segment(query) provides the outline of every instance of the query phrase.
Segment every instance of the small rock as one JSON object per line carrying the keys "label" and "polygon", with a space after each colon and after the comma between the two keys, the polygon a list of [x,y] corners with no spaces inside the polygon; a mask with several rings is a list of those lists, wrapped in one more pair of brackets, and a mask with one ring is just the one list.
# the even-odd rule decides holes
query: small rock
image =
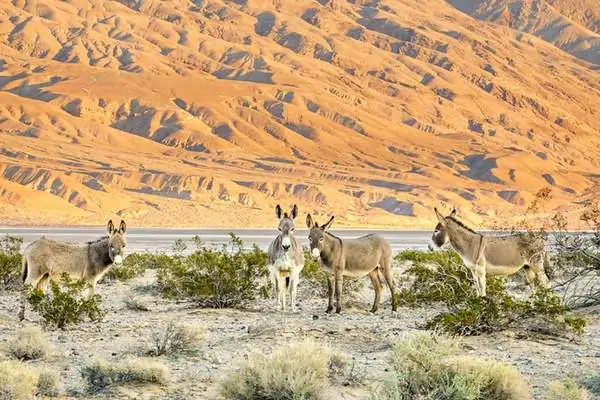
{"label": "small rock", "polygon": [[575,356],[579,357],[583,357],[581,356],[583,355],[581,351],[576,351],[575,354]]}
{"label": "small rock", "polygon": [[319,316],[315,314],[313,314],[312,319],[315,320],[319,319]]}

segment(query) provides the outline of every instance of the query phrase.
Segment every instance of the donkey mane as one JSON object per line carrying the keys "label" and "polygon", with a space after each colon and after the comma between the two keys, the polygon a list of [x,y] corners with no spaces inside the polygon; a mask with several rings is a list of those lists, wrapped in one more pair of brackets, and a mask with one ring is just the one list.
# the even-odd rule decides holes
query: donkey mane
{"label": "donkey mane", "polygon": [[105,240],[109,238],[109,236],[104,236],[100,238],[95,240],[89,241],[86,243],[89,245],[93,244],[98,243]]}
{"label": "donkey mane", "polygon": [[327,231],[324,231],[325,234],[330,236],[331,237],[335,239],[341,243],[342,243],[342,239],[335,235]]}
{"label": "donkey mane", "polygon": [[462,222],[457,219],[453,216],[449,216],[446,218],[452,221],[461,227],[472,233],[476,234],[480,234],[471,228],[467,226]]}

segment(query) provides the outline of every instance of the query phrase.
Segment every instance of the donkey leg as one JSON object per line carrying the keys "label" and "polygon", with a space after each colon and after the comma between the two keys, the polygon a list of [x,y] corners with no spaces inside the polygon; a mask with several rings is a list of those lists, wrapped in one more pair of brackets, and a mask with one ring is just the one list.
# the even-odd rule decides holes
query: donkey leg
{"label": "donkey leg", "polygon": [[485,265],[476,265],[475,268],[475,272],[477,279],[476,278],[476,283],[478,287],[478,295],[481,297],[486,297],[486,269]]}
{"label": "donkey leg", "polygon": [[549,280],[545,272],[543,261],[542,261],[537,265],[533,266],[533,270],[537,278],[537,284],[543,288],[549,288]]}
{"label": "donkey leg", "polygon": [[335,313],[340,313],[341,311],[342,298],[343,280],[343,275],[341,271],[339,271],[335,273],[335,291],[336,309]]}
{"label": "donkey leg", "polygon": [[285,278],[280,275],[279,275],[277,279],[278,279],[278,288],[279,306],[281,311],[285,311],[286,309],[286,291],[287,293],[285,282]]}
{"label": "donkey leg", "polygon": [[297,288],[299,281],[299,273],[294,272],[290,277],[289,287],[290,293],[291,309],[292,313],[296,311],[296,304]]}
{"label": "donkey leg", "polygon": [[534,291],[534,287],[536,275],[533,269],[528,265],[527,264],[524,268],[525,278],[531,294],[533,294],[535,290]]}
{"label": "donkey leg", "polygon": [[379,308],[380,300],[382,289],[382,284],[379,275],[378,269],[377,268],[372,271],[369,274],[375,293],[374,301],[372,306],[371,313],[376,313]]}
{"label": "donkey leg", "polygon": [[386,259],[383,266],[382,266],[384,277],[388,286],[390,290],[392,306],[392,311],[397,311],[397,298],[395,294],[395,283],[392,274],[390,259]]}
{"label": "donkey leg", "polygon": [[334,287],[334,279],[333,275],[329,275],[327,278],[328,290],[328,306],[326,312],[326,313],[330,313],[333,311],[333,307]]}

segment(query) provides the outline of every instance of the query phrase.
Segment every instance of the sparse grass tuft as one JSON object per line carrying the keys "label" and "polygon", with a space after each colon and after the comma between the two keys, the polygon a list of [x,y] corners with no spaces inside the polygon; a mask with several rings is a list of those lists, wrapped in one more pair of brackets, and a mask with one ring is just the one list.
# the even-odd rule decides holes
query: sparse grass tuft
{"label": "sparse grass tuft", "polygon": [[566,379],[553,381],[549,385],[545,395],[544,400],[589,400],[589,395],[587,391],[579,386],[572,378],[568,378]]}
{"label": "sparse grass tuft", "polygon": [[92,394],[109,391],[117,386],[129,384],[157,384],[163,386],[168,386],[170,379],[170,375],[167,366],[158,362],[146,359],[132,359],[128,360],[115,362],[109,362],[101,360],[97,360],[81,370],[81,374],[87,385],[87,391]]}
{"label": "sparse grass tuft", "polygon": [[42,330],[38,327],[27,327],[18,332],[16,336],[8,341],[7,346],[7,353],[13,358],[24,361],[31,360],[45,359],[49,354],[51,347]]}
{"label": "sparse grass tuft", "polygon": [[35,393],[38,379],[38,375],[36,371],[27,365],[17,361],[4,361],[0,363],[0,399],[7,400],[29,400],[33,398]]}
{"label": "sparse grass tuft", "polygon": [[39,372],[37,383],[37,394],[47,397],[55,397],[59,396],[60,392],[60,377],[58,373],[54,371],[48,369],[44,369]]}
{"label": "sparse grass tuft", "polygon": [[459,344],[456,340],[443,336],[420,334],[408,340],[396,344],[393,350],[391,361],[396,375],[384,384],[374,396],[375,399],[390,400],[410,400],[414,399],[433,400],[528,400],[532,397],[530,390],[522,375],[513,367],[490,360],[480,359],[467,356],[458,356]]}
{"label": "sparse grass tuft", "polygon": [[145,312],[150,311],[150,308],[144,303],[140,300],[134,296],[128,296],[124,301],[127,308],[133,311],[141,311]]}
{"label": "sparse grass tuft", "polygon": [[331,360],[331,353],[327,348],[312,341],[305,341],[287,345],[280,348],[270,355],[266,355],[257,352],[248,355],[248,359],[242,363],[240,369],[233,373],[221,383],[221,392],[227,398],[239,400],[250,400],[254,399],[269,400],[303,400],[320,399],[324,391],[329,385],[329,368]]}
{"label": "sparse grass tuft", "polygon": [[194,327],[176,324],[172,322],[170,322],[163,331],[155,331],[152,335],[152,346],[148,354],[152,356],[172,355],[190,353],[194,352],[201,337],[204,331],[199,327]]}

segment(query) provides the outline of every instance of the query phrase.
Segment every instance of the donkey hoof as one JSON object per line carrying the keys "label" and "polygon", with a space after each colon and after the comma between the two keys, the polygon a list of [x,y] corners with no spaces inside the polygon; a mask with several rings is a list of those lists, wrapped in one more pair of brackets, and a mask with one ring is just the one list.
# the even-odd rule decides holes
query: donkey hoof
{"label": "donkey hoof", "polygon": [[333,307],[329,307],[326,309],[326,313],[328,313],[328,314],[332,312],[333,311]]}
{"label": "donkey hoof", "polygon": [[336,314],[340,314],[341,312],[341,308],[337,307],[335,312]]}

